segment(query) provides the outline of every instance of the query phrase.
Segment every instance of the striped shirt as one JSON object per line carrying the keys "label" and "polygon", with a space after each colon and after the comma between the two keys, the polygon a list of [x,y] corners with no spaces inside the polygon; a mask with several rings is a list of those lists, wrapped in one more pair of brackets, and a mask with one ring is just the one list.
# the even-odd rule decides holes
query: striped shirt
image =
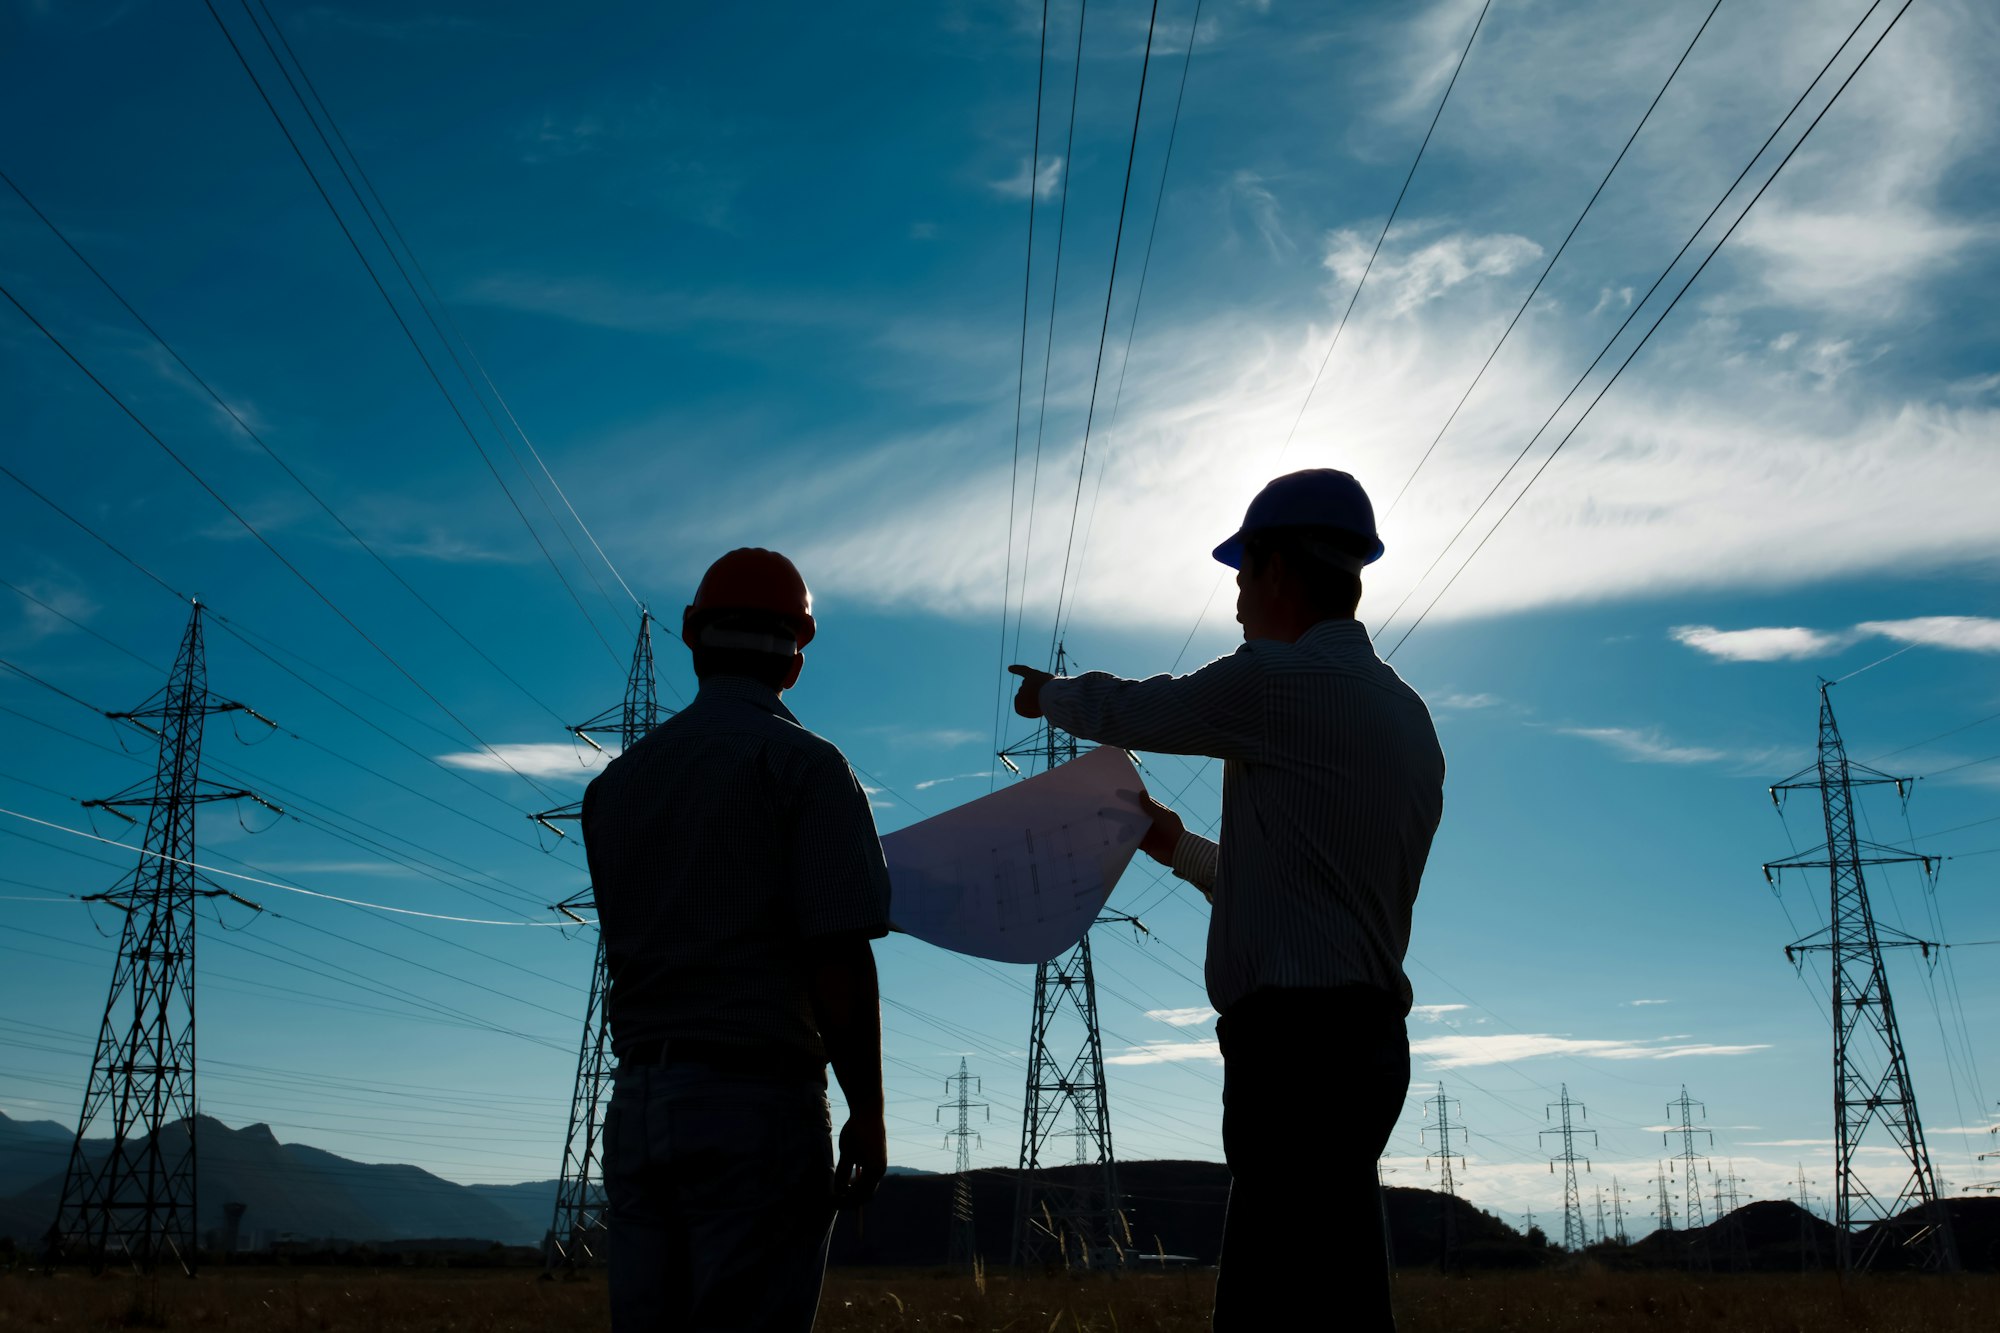
{"label": "striped shirt", "polygon": [[587,788],[582,824],[610,980],[607,1005],[614,1052],[622,1058],[637,1045],[694,1041],[825,1062],[824,1050],[807,989],[805,941],[837,934],[881,938],[888,930],[890,885],[868,800],[838,748],[800,725],[771,689],[744,677],[711,677],[702,681],[696,700],[613,761]]}
{"label": "striped shirt", "polygon": [[1213,894],[1205,973],[1211,1004],[1222,1013],[1258,988],[1374,985],[1410,1007],[1411,989],[1403,970],[1415,897],[1441,813],[1445,761],[1423,700],[1377,656],[1361,623],[1352,619],[1320,621],[1294,643],[1256,640],[1184,677],[1159,676],[1136,682],[1098,673],[1049,681],[1039,695],[1050,722],[1084,739],[1134,750],[1215,757],[1225,762],[1220,843],[1187,832],[1174,850],[1174,872]]}

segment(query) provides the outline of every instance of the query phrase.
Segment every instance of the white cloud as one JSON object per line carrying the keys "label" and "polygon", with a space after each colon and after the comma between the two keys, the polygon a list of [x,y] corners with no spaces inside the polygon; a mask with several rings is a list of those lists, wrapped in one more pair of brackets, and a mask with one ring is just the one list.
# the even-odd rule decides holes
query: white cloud
{"label": "white cloud", "polygon": [[1128,1047],[1122,1052],[1106,1056],[1104,1062],[1109,1065],[1140,1065],[1204,1060],[1219,1063],[1222,1059],[1219,1043],[1213,1039],[1190,1041],[1170,1041],[1150,1042]]}
{"label": "white cloud", "polygon": [[1441,695],[1427,697],[1426,701],[1433,710],[1477,710],[1498,706],[1505,702],[1499,696],[1488,693],[1466,693],[1448,692]]}
{"label": "white cloud", "polygon": [[1624,1006],[1631,1007],[1657,1006],[1670,1003],[1665,999],[1642,998],[1623,1002]]}
{"label": "white cloud", "polygon": [[1853,641],[1852,635],[1800,627],[1763,627],[1727,631],[1708,625],[1684,625],[1675,627],[1669,632],[1677,642],[1701,652],[1730,661],[1757,661],[1798,660],[1829,655],[1841,651]]}
{"label": "white cloud", "polygon": [[[1033,165],[1029,157],[1021,158],[1016,174],[1004,180],[988,182],[988,187],[996,193],[1006,198],[1027,199],[1030,186],[1029,178]],[[1061,183],[1064,164],[1063,156],[1055,156],[1042,163],[1034,181],[1034,193],[1038,199],[1046,199],[1053,195]]]}
{"label": "white cloud", "polygon": [[1855,627],[1860,632],[1882,636],[1901,642],[1983,653],[2000,653],[2000,619],[1974,616],[1933,616],[1900,620],[1863,622]]}
{"label": "white cloud", "polygon": [[1415,1039],[1411,1044],[1412,1053],[1426,1057],[1432,1068],[1445,1069],[1509,1063],[1545,1056],[1566,1055],[1615,1060],[1664,1060],[1691,1057],[1747,1054],[1769,1049],[1769,1044],[1725,1044],[1678,1042],[1667,1039],[1640,1040],[1580,1039],[1548,1034],[1455,1034]]}
{"label": "white cloud", "polygon": [[1473,279],[1502,277],[1541,257],[1542,247],[1524,237],[1509,234],[1481,235],[1459,232],[1400,253],[1393,243],[1409,233],[1409,229],[1397,227],[1369,268],[1368,263],[1376,238],[1349,229],[1328,234],[1323,264],[1335,277],[1343,300],[1367,270],[1371,300],[1385,301],[1395,313],[1404,314]]}
{"label": "white cloud", "polygon": [[1435,1023],[1444,1021],[1445,1015],[1467,1010],[1469,1005],[1452,1003],[1448,1004],[1416,1005],[1412,1007],[1410,1016],[1418,1021]]}
{"label": "white cloud", "polygon": [[450,753],[437,756],[439,762],[465,770],[506,774],[516,772],[529,778],[587,778],[618,752],[614,748],[605,755],[579,744],[550,742],[502,744],[492,746],[490,750]]}
{"label": "white cloud", "polygon": [[918,781],[913,785],[915,790],[923,791],[957,781],[992,777],[993,773],[989,769]]}
{"label": "white cloud", "polygon": [[1217,1011],[1209,1006],[1203,1005],[1185,1008],[1158,1009],[1145,1011],[1145,1017],[1176,1027],[1197,1026],[1217,1018]]}
{"label": "white cloud", "polygon": [[1725,761],[1733,756],[1728,752],[1707,747],[1677,745],[1665,740],[1657,728],[1642,730],[1615,727],[1577,728],[1558,728],[1559,734],[1570,735],[1594,741],[1606,746],[1629,761],[1674,764],[1697,764]]}

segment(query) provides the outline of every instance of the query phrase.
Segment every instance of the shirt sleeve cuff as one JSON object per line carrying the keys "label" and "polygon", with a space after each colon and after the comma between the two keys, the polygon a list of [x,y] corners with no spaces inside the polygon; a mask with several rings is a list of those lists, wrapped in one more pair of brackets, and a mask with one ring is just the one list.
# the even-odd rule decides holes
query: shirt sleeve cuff
{"label": "shirt sleeve cuff", "polygon": [[1075,680],[1068,677],[1055,677],[1043,683],[1038,693],[1038,703],[1045,717],[1061,726],[1063,719],[1057,714],[1075,692]]}
{"label": "shirt sleeve cuff", "polygon": [[1184,831],[1175,847],[1172,860],[1173,873],[1178,877],[1206,891],[1212,890],[1216,877],[1219,852],[1219,844],[1191,831]]}

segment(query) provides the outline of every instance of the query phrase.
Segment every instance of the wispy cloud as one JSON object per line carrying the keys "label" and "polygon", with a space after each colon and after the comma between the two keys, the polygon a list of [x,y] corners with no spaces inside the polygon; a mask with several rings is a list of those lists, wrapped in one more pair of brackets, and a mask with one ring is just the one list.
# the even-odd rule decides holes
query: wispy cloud
{"label": "wispy cloud", "polygon": [[1641,1040],[1581,1039],[1549,1034],[1454,1034],[1416,1039],[1411,1043],[1412,1053],[1424,1056],[1434,1068],[1445,1069],[1508,1063],[1541,1057],[1564,1055],[1613,1060],[1665,1060],[1701,1056],[1743,1055],[1769,1049],[1769,1044],[1729,1044],[1697,1043],[1667,1038]]}
{"label": "wispy cloud", "polygon": [[1663,1005],[1670,1002],[1665,999],[1643,998],[1622,1002],[1625,1007],[1639,1007]]}
{"label": "wispy cloud", "polygon": [[1145,1017],[1177,1027],[1197,1026],[1217,1018],[1217,1011],[1209,1006],[1203,1005],[1184,1008],[1157,1009],[1145,1011]]}
{"label": "wispy cloud", "polygon": [[[1329,235],[1323,263],[1343,292],[1353,289],[1366,269],[1372,293],[1380,294],[1397,314],[1405,313],[1434,300],[1461,284],[1477,279],[1503,277],[1542,257],[1542,247],[1525,237],[1509,234],[1480,235],[1461,231],[1399,253],[1386,244],[1379,255],[1375,254],[1375,238],[1353,230],[1338,230]],[[1410,229],[1399,225],[1391,239],[1408,234]],[[1374,268],[1367,266],[1373,254]]]}
{"label": "wispy cloud", "polygon": [[[988,188],[1003,198],[1027,199],[1030,188],[1030,173],[1035,170],[1031,159],[1025,156],[1020,161],[1018,169],[1014,175],[1003,180],[988,182]],[[1033,189],[1037,199],[1046,199],[1053,195],[1061,183],[1065,163],[1063,157],[1055,156],[1044,162],[1034,176]]]}
{"label": "wispy cloud", "polygon": [[1969,616],[1932,616],[1900,620],[1868,621],[1855,626],[1857,631],[1889,638],[1896,641],[1980,653],[2000,653],[2000,618]]}
{"label": "wispy cloud", "polygon": [[927,790],[950,783],[964,780],[986,778],[994,775],[989,769],[975,772],[971,772],[923,780],[914,784],[914,789],[921,791]]}
{"label": "wispy cloud", "polygon": [[616,754],[602,755],[584,746],[559,742],[500,744],[492,746],[490,751],[448,753],[437,756],[438,762],[465,770],[506,774],[514,771],[526,777],[585,779]]}
{"label": "wispy cloud", "polygon": [[1187,1062],[1200,1060],[1219,1063],[1222,1059],[1219,1043],[1213,1039],[1190,1041],[1171,1041],[1149,1042],[1127,1047],[1124,1051],[1106,1056],[1105,1063],[1112,1065],[1138,1065]]}
{"label": "wispy cloud", "polygon": [[1680,745],[1667,741],[1658,728],[1638,729],[1614,727],[1571,727],[1557,729],[1559,733],[1598,742],[1631,762],[1675,764],[1698,764],[1724,761],[1732,757],[1729,752],[1709,747]]}
{"label": "wispy cloud", "polygon": [[1497,695],[1486,693],[1468,693],[1448,692],[1440,695],[1426,697],[1426,702],[1432,710],[1467,711],[1486,709],[1502,705],[1505,701]]}
{"label": "wispy cloud", "polygon": [[1446,1015],[1467,1010],[1469,1006],[1465,1004],[1449,1003],[1445,1004],[1414,1005],[1409,1016],[1423,1022],[1438,1023],[1444,1021]]}

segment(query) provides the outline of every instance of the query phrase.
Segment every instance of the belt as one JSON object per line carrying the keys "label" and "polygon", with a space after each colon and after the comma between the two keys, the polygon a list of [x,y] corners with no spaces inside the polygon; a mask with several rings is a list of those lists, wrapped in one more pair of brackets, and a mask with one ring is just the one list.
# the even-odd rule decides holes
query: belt
{"label": "belt", "polygon": [[806,1053],[792,1049],[750,1046],[688,1039],[655,1039],[636,1041],[617,1054],[620,1065],[670,1066],[696,1063],[726,1074],[784,1079],[799,1078],[823,1080],[825,1065]]}

